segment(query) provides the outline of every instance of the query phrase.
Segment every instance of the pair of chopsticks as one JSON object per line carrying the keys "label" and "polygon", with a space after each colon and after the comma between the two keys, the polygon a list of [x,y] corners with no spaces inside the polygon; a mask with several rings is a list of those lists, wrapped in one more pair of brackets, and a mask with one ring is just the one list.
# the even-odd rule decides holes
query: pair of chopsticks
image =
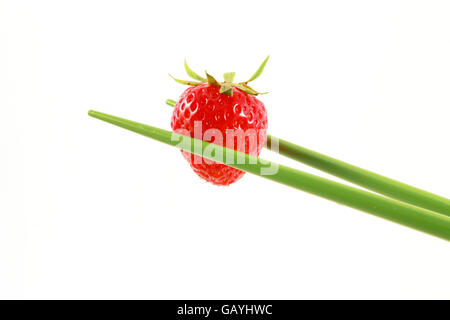
{"label": "pair of chopsticks", "polygon": [[[153,139],[178,148],[262,177],[336,202],[447,240],[450,240],[450,199],[445,198],[360,168],[272,136],[268,134],[267,141],[267,148],[271,149],[272,144],[278,143],[280,154],[318,169],[378,193],[374,193],[340,183],[305,172],[220,146],[155,127],[96,111],[91,110],[87,113],[93,117]],[[277,173],[270,175],[262,174],[263,170],[274,166],[278,168]],[[204,150],[212,147],[216,150],[215,156]],[[229,161],[230,154],[235,159],[243,159],[246,161]],[[169,106],[172,100],[168,100]]]}

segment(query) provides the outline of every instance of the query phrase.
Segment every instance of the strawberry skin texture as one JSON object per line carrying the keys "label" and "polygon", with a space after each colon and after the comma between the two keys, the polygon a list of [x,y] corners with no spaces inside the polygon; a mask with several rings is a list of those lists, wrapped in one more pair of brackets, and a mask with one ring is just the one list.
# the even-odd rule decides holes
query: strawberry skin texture
{"label": "strawberry skin texture", "polygon": [[[258,156],[265,143],[267,135],[267,113],[263,103],[255,97],[244,92],[237,88],[233,87],[233,95],[229,96],[219,92],[219,87],[208,84],[204,84],[190,87],[184,91],[174,108],[171,120],[171,127],[176,133],[189,132],[190,136],[194,138],[194,121],[201,121],[202,135],[209,129],[218,129],[221,133],[224,141],[215,141],[215,139],[201,139],[220,145],[226,145],[226,129],[255,130],[257,143],[251,143],[247,136],[240,144],[238,139],[234,139],[234,149],[254,156]],[[184,157],[190,164],[195,173],[203,179],[216,185],[228,185],[237,181],[243,176],[245,172],[192,154],[185,151],[181,151]]]}

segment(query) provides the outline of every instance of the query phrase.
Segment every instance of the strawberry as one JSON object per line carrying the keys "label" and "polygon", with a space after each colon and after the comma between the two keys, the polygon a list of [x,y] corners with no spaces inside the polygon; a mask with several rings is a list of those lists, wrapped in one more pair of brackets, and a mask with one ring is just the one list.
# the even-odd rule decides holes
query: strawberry
{"label": "strawberry", "polygon": [[[189,68],[185,61],[185,68],[189,76],[199,81],[187,81],[175,79],[176,81],[190,86],[182,94],[174,108],[171,120],[171,127],[175,132],[193,137],[219,145],[234,149],[254,156],[258,156],[265,143],[267,135],[267,114],[264,104],[254,96],[261,94],[248,86],[248,82],[256,79],[262,72],[268,59],[268,56],[256,73],[247,82],[233,83],[235,73],[224,73],[225,82],[219,82],[206,72],[206,79],[198,75]],[[196,174],[205,180],[216,185],[229,185],[242,177],[245,172],[181,150],[184,157],[190,164]]]}

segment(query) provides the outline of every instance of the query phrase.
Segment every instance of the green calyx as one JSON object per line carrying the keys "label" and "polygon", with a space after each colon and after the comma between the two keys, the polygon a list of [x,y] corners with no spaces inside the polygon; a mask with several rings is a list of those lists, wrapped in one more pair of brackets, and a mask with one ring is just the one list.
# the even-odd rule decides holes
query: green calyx
{"label": "green calyx", "polygon": [[235,76],[235,72],[228,72],[223,75],[225,81],[221,82],[217,81],[213,76],[209,74],[205,71],[206,78],[202,77],[193,71],[187,64],[186,59],[184,62],[184,66],[187,74],[196,81],[188,80],[182,80],[175,78],[169,74],[169,76],[179,83],[186,85],[195,86],[207,83],[211,85],[220,87],[220,92],[229,96],[233,96],[233,87],[239,88],[241,90],[251,95],[256,95],[265,94],[268,92],[259,92],[249,86],[248,83],[258,78],[262,73],[269,58],[269,55],[260,66],[250,79],[244,82],[235,83],[234,80]]}

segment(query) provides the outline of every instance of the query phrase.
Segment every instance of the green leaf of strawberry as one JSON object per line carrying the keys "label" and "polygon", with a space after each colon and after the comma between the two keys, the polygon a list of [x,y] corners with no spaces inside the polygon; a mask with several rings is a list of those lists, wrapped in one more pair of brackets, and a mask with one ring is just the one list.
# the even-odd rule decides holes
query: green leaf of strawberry
{"label": "green leaf of strawberry", "polygon": [[267,56],[267,57],[260,66],[253,76],[247,81],[245,82],[247,83],[256,79],[261,75],[270,56]]}
{"label": "green leaf of strawberry", "polygon": [[218,82],[213,76],[209,74],[205,70],[206,78],[202,77],[193,71],[188,65],[185,58],[184,65],[185,69],[188,75],[195,80],[199,81],[186,80],[182,80],[175,78],[169,74],[176,82],[183,84],[192,86],[196,86],[207,83],[212,86],[220,87],[219,92],[229,96],[233,96],[233,87],[238,88],[248,94],[253,95],[258,95],[267,93],[268,92],[261,93],[252,88],[247,83],[258,78],[262,73],[269,58],[269,55],[263,62],[255,73],[247,82],[233,83],[236,73],[234,72],[230,72],[224,73],[224,82]]}
{"label": "green leaf of strawberry", "polygon": [[220,85],[216,79],[205,71],[205,73],[207,78],[207,82],[211,85],[216,86],[220,86]]}
{"label": "green leaf of strawberry", "polygon": [[191,69],[187,64],[187,62],[185,58],[184,65],[185,69],[188,75],[192,78],[199,81],[206,82],[206,79],[200,76]]}
{"label": "green leaf of strawberry", "polygon": [[186,80],[182,80],[175,78],[171,75],[169,73],[169,76],[177,82],[185,85],[195,86],[201,84],[201,82]]}

